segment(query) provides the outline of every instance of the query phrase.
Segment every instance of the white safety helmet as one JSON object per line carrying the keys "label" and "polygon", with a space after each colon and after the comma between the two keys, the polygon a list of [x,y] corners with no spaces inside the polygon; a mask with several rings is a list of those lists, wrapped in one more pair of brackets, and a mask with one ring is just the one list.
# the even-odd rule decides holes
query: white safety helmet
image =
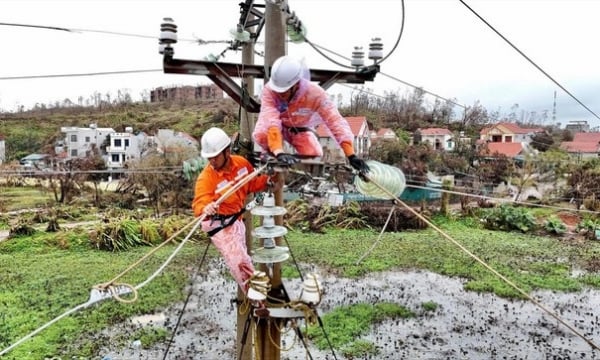
{"label": "white safety helmet", "polygon": [[303,72],[303,67],[300,61],[290,56],[282,56],[275,61],[271,70],[271,76],[268,85],[274,92],[282,93],[286,91],[299,81]]}
{"label": "white safety helmet", "polygon": [[203,135],[201,139],[201,156],[204,158],[211,158],[218,155],[230,145],[231,141],[230,137],[220,128],[212,127],[206,131]]}

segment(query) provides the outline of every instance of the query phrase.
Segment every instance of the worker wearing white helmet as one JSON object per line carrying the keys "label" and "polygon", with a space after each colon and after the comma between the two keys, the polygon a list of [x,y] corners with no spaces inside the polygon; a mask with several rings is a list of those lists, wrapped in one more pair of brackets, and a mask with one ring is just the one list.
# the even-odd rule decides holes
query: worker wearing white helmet
{"label": "worker wearing white helmet", "polygon": [[339,112],[336,106],[330,99],[327,93],[319,86],[309,81],[307,68],[298,60],[289,56],[284,56],[277,59],[272,66],[270,79],[262,92],[261,101],[261,108],[253,134],[253,140],[265,150],[273,154],[283,163],[292,164],[297,161],[295,157],[284,152],[283,145],[284,140],[291,144],[299,155],[311,157],[318,157],[323,155],[323,151],[315,133],[315,127],[320,124],[324,124],[328,129],[349,160],[350,164],[356,169],[362,172],[368,171],[368,166],[363,160],[356,156],[353,146],[353,134],[347,121]]}
{"label": "worker wearing white helmet", "polygon": [[245,236],[246,230],[240,215],[243,213],[246,197],[250,193],[266,190],[269,178],[267,175],[259,175],[251,180],[236,192],[225,199],[218,206],[216,202],[227,188],[254,170],[253,166],[244,157],[237,155],[232,155],[230,149],[231,139],[223,130],[213,127],[206,131],[201,138],[201,156],[209,161],[196,180],[192,207],[195,216],[207,215],[202,224],[202,229],[209,234],[212,242],[222,255],[233,277],[243,290],[247,290],[246,282],[254,272],[252,261],[247,252]]}

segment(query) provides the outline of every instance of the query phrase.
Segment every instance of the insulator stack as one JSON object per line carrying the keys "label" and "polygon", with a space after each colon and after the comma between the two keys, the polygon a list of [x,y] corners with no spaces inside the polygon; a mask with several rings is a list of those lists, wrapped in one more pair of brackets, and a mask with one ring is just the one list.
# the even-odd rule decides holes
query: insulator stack
{"label": "insulator stack", "polygon": [[364,66],[364,58],[365,54],[362,47],[356,46],[358,47],[354,47],[354,51],[352,52],[352,56],[351,65],[356,67],[360,67]]}
{"label": "insulator stack", "polygon": [[383,43],[381,42],[381,38],[373,38],[372,41],[369,46],[369,53],[368,55],[369,59],[373,60],[376,62],[384,57],[383,56]]}
{"label": "insulator stack", "polygon": [[177,43],[177,25],[175,24],[173,18],[168,17],[163,18],[163,22],[160,27],[159,46],[159,53],[164,55],[166,48],[170,49],[171,54],[172,50],[171,44]]}
{"label": "insulator stack", "polygon": [[255,249],[252,253],[252,258],[254,262],[267,264],[283,262],[289,258],[289,249],[286,247],[276,246],[275,238],[281,237],[287,234],[287,229],[283,226],[275,225],[274,217],[283,215],[288,211],[283,207],[275,206],[274,195],[264,197],[263,205],[255,207],[251,211],[252,215],[262,216],[262,226],[255,228],[252,232],[253,237],[263,239],[263,247]]}

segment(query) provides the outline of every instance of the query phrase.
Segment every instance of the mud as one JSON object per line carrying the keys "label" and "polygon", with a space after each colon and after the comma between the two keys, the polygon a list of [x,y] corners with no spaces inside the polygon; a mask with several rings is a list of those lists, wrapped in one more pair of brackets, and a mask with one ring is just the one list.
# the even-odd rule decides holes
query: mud
{"label": "mud", "polygon": [[[593,348],[600,343],[600,330],[597,310],[600,306],[600,291],[587,289],[579,293],[536,292],[532,294],[538,305],[530,301],[516,301],[504,299],[490,294],[480,294],[463,291],[463,280],[420,271],[403,271],[372,274],[358,280],[334,277],[321,273],[325,295],[318,309],[321,317],[334,307],[362,302],[374,303],[386,301],[401,304],[419,315],[415,318],[387,321],[375,325],[363,339],[374,342],[381,353],[368,359],[600,359],[600,351]],[[102,353],[104,360],[159,359],[199,360],[204,359],[235,359],[236,309],[229,302],[235,295],[235,286],[220,263],[211,264],[212,271],[196,278],[189,302],[186,307],[172,345],[159,344],[151,349],[141,349],[138,342],[133,342],[122,348],[105,348]],[[106,331],[105,336],[113,337],[143,325],[166,326],[171,333],[184,306],[181,302],[162,312],[133,319],[128,323]],[[291,333],[282,337],[282,345],[292,349],[281,352],[281,359],[347,359],[338,351],[318,350],[309,342],[306,349]],[[300,280],[285,280],[284,284],[292,299],[299,295]],[[428,301],[439,305],[434,312],[425,312],[421,306]],[[555,314],[575,331],[548,314],[542,307]]]}

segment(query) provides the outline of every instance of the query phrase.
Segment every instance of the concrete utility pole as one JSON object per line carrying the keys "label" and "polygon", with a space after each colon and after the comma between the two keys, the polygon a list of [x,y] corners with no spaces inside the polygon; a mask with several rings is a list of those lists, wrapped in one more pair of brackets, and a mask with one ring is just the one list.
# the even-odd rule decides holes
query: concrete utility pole
{"label": "concrete utility pole", "polygon": [[[270,68],[276,59],[286,54],[286,20],[279,6],[270,1],[266,1],[265,14],[265,75],[264,79],[265,83],[270,78],[270,74],[266,68]],[[260,360],[280,360],[280,351],[281,335],[278,329],[282,328],[282,320],[274,318],[260,319],[257,325],[256,333],[257,344],[259,351]],[[281,266],[279,262],[272,264],[271,291],[268,296],[282,299],[285,293],[282,282],[281,275]],[[283,187],[281,186],[274,194],[275,202],[275,206],[284,207],[283,196]],[[285,174],[278,171],[276,181],[280,183],[285,183]],[[275,216],[275,225],[283,225],[283,216]],[[275,238],[276,246],[281,246],[282,238]],[[262,270],[268,272],[265,265],[262,263]],[[286,1],[284,0],[280,6],[285,6]]]}

